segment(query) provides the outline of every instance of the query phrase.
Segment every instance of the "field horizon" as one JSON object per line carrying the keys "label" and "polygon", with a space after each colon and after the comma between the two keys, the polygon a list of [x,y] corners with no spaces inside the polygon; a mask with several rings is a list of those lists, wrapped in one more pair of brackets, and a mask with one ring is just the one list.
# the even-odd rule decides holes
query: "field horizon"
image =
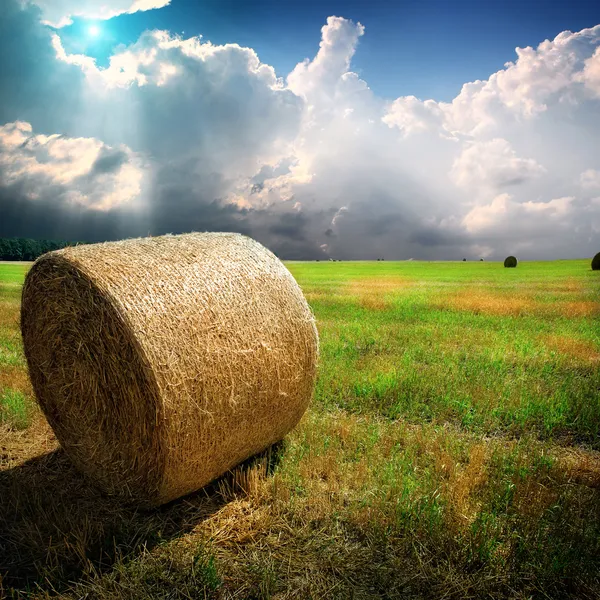
{"label": "field horizon", "polygon": [[21,287],[28,265],[0,264],[0,596],[19,598],[454,598],[600,598],[600,277],[587,259],[519,262],[517,269],[506,269],[498,261],[284,261],[300,285],[316,316],[321,349],[318,379],[313,401],[299,425],[280,443],[196,493],[153,511],[140,512],[101,494],[71,466],[34,401],[23,355],[18,321]]}

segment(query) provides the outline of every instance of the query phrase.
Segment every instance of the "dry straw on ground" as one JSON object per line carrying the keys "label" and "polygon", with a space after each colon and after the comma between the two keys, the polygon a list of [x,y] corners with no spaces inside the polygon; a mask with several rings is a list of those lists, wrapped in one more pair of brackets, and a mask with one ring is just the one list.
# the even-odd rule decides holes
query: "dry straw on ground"
{"label": "dry straw on ground", "polygon": [[151,238],[67,248],[42,256],[30,270],[23,289],[22,324],[23,341],[33,387],[41,407],[60,442],[76,466],[108,493],[123,495],[145,505],[159,505],[200,488],[250,456],[280,440],[299,421],[312,395],[319,346],[314,317],[299,287],[285,266],[259,243],[238,234],[205,233]]}

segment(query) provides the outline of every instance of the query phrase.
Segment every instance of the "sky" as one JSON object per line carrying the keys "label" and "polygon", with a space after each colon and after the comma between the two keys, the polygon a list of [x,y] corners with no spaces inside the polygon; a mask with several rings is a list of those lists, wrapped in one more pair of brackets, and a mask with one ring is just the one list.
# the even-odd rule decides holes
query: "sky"
{"label": "sky", "polygon": [[600,250],[600,7],[588,2],[486,2],[311,0],[300,2],[220,0],[3,0],[0,4],[0,235],[94,241],[189,231],[237,231],[252,236],[286,259],[502,259],[510,253],[526,259],[590,257]]}

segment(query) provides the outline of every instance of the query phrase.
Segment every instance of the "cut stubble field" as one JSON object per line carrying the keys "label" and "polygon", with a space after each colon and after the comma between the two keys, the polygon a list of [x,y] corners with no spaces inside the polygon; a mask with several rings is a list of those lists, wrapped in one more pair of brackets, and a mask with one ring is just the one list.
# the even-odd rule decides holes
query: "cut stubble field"
{"label": "cut stubble field", "polygon": [[600,597],[600,278],[585,261],[523,262],[515,269],[504,269],[501,263],[408,262],[287,263],[315,312],[322,351],[315,397],[305,417],[283,442],[199,492],[151,512],[138,512],[101,495],[71,467],[34,402],[23,355],[18,324],[20,291],[27,266],[0,264],[0,597],[143,598],[463,598]]}

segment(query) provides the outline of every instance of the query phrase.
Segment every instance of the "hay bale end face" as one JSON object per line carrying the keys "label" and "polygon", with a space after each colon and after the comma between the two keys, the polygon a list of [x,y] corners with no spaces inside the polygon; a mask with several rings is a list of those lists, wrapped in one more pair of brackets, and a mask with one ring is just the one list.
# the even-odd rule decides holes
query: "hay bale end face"
{"label": "hay bale end face", "polygon": [[148,506],[159,505],[199,489],[234,466],[283,438],[297,423],[307,407],[313,391],[318,353],[318,340],[314,317],[299,287],[285,266],[261,244],[238,234],[207,233],[149,238],[67,248],[41,256],[29,271],[23,289],[21,327],[30,376],[39,403],[63,448],[77,467],[106,491]]}
{"label": "hay bale end face", "polygon": [[594,256],[592,260],[591,265],[592,270],[600,270],[600,252]]}
{"label": "hay bale end face", "polygon": [[515,256],[509,256],[505,259],[504,263],[504,267],[507,268],[513,268],[517,267],[518,262]]}

